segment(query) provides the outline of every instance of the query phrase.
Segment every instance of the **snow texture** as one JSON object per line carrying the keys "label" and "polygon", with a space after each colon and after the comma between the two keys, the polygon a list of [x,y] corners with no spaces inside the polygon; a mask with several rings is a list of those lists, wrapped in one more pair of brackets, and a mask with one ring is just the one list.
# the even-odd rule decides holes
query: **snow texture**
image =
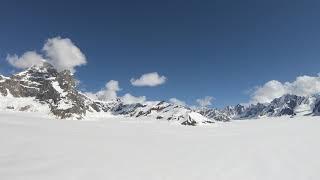
{"label": "snow texture", "polygon": [[210,126],[200,126],[196,127],[182,126],[155,120],[136,120],[129,118],[110,117],[106,118],[94,118],[82,121],[73,121],[51,120],[39,113],[17,112],[0,112],[0,176],[2,180],[70,180],[74,179],[81,180],[93,179],[98,180],[179,180],[210,180],[214,179],[223,180],[273,180],[277,179],[286,180],[318,180],[320,176],[320,144],[318,138],[320,134],[320,118],[311,116],[291,118],[287,117],[268,118],[256,120],[245,120],[222,123],[217,122]]}

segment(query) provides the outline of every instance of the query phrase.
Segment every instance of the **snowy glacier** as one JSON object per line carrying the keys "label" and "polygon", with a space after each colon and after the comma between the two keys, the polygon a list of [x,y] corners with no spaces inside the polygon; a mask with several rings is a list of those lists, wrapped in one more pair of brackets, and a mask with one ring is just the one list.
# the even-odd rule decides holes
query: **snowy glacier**
{"label": "snowy glacier", "polygon": [[115,117],[94,117],[90,120],[74,121],[51,119],[45,114],[25,112],[0,112],[0,180],[35,180],[52,179],[69,180],[73,179],[118,180],[200,180],[232,180],[236,179],[255,180],[318,180],[320,176],[320,144],[318,138],[320,134],[320,118],[311,116],[290,118],[288,116],[247,120],[232,121],[228,123],[215,123],[209,126],[203,126],[191,127],[149,119],[135,119]]}

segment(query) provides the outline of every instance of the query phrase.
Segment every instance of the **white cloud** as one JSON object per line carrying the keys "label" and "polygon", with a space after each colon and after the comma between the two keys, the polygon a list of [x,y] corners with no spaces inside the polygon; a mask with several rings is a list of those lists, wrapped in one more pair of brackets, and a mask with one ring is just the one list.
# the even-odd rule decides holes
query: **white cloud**
{"label": "white cloud", "polygon": [[151,73],[143,74],[140,78],[136,79],[132,78],[130,81],[133,86],[149,86],[151,87],[160,85],[165,83],[167,79],[165,76],[161,76],[156,72]]}
{"label": "white cloud", "polygon": [[256,103],[258,102],[263,103],[267,103],[272,101],[273,99],[278,98],[286,94],[291,94],[301,96],[307,96],[312,95],[318,93],[320,93],[320,77],[318,76],[312,77],[314,76],[308,76],[304,75],[306,76],[301,76],[297,77],[295,81],[282,83],[278,81],[274,80],[268,82],[262,86],[256,88],[254,92],[251,95],[251,103]]}
{"label": "white cloud", "polygon": [[186,106],[186,102],[183,101],[176,98],[170,98],[169,101],[171,103],[182,106]]}
{"label": "white cloud", "polygon": [[144,96],[136,97],[128,93],[126,94],[122,97],[121,98],[122,102],[126,104],[131,104],[140,103],[144,103],[146,101],[146,97]]}
{"label": "white cloud", "polygon": [[287,88],[280,82],[275,80],[273,80],[268,82],[261,87],[256,88],[256,90],[252,93],[251,98],[252,103],[258,103],[256,102],[264,103],[269,102],[276,98],[280,97],[288,92]]}
{"label": "white cloud", "polygon": [[20,57],[17,55],[8,55],[7,60],[11,65],[17,68],[24,69],[28,68],[34,65],[40,65],[46,61],[53,65],[58,71],[69,70],[73,73],[75,72],[75,67],[83,65],[87,63],[85,55],[82,53],[78,47],[74,45],[74,44],[71,40],[67,38],[56,37],[47,40],[42,49],[45,57],[43,59],[43,55],[39,54],[34,51],[30,51],[26,52]]}
{"label": "white cloud", "polygon": [[126,104],[143,103],[146,101],[146,97],[144,96],[137,97],[132,95],[128,93],[121,97],[118,96],[118,91],[121,91],[121,89],[119,85],[119,82],[114,80],[110,80],[110,81],[106,83],[105,88],[104,88],[97,92],[96,93],[88,92],[85,93],[88,97],[94,100],[108,101],[118,99],[116,98],[120,98],[122,101],[122,102]]}
{"label": "white cloud", "polygon": [[75,72],[75,67],[83,65],[87,63],[85,55],[84,55],[78,47],[74,45],[74,44],[71,40],[67,38],[56,37],[54,38],[48,39],[43,48],[43,50],[47,58],[48,58],[47,61],[53,65],[59,71],[66,70],[70,70],[71,72]]}
{"label": "white cloud", "polygon": [[113,100],[117,98],[118,96],[117,97],[117,92],[121,90],[119,86],[119,85],[118,81],[112,80],[110,80],[110,81],[106,83],[105,88],[97,92],[96,95],[99,100],[105,100],[103,101]]}
{"label": "white cloud", "polygon": [[41,64],[45,61],[42,56],[38,54],[34,51],[27,51],[29,52],[25,52],[21,57],[18,57],[18,55],[8,55],[6,59],[9,63],[10,64],[15,67],[21,69],[25,69],[31,67],[35,65],[43,65]]}
{"label": "white cloud", "polygon": [[87,92],[83,92],[86,96],[93,100],[99,100],[97,96],[97,93]]}
{"label": "white cloud", "polygon": [[197,99],[196,102],[202,107],[206,107],[212,105],[212,102],[214,98],[210,96],[207,96],[202,99]]}

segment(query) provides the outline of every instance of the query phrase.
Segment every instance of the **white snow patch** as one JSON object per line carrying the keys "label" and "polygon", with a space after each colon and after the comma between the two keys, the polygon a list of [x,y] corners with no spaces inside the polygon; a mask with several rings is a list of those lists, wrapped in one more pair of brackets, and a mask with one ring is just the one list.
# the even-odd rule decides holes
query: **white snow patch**
{"label": "white snow patch", "polygon": [[59,93],[62,94],[64,91],[60,86],[58,82],[57,81],[53,81],[52,84],[53,88]]}
{"label": "white snow patch", "polygon": [[38,102],[35,101],[33,97],[20,97],[20,98],[12,96],[8,90],[8,95],[6,96],[1,96],[0,94],[0,111],[18,111],[37,112],[41,112],[45,114],[49,114],[50,112],[49,106],[46,104],[42,104]]}
{"label": "white snow patch", "polygon": [[210,121],[213,121],[211,120],[210,120],[207,118],[196,112],[192,112],[188,113],[186,118],[190,118],[198,123],[202,123]]}

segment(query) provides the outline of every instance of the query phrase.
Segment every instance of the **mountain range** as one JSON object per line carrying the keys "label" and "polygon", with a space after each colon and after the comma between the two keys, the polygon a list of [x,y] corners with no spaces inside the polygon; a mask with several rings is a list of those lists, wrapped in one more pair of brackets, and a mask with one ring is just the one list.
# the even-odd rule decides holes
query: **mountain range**
{"label": "mountain range", "polygon": [[67,70],[59,72],[49,63],[44,63],[40,66],[34,66],[28,69],[8,77],[0,75],[0,110],[17,111],[41,111],[60,119],[74,119],[79,120],[89,118],[92,116],[100,116],[107,115],[121,116],[133,118],[143,118],[143,117],[161,120],[172,121],[185,125],[211,124],[217,121],[227,122],[231,120],[244,119],[251,119],[266,116],[270,117],[285,116],[293,116],[320,115],[320,94],[305,97],[288,94],[275,99],[271,103],[257,104],[228,106],[222,109],[210,108],[193,108],[175,104],[164,101],[149,101],[144,103],[126,104],[119,99],[115,99],[110,101],[100,101],[92,99],[77,89],[77,82],[70,71]]}

